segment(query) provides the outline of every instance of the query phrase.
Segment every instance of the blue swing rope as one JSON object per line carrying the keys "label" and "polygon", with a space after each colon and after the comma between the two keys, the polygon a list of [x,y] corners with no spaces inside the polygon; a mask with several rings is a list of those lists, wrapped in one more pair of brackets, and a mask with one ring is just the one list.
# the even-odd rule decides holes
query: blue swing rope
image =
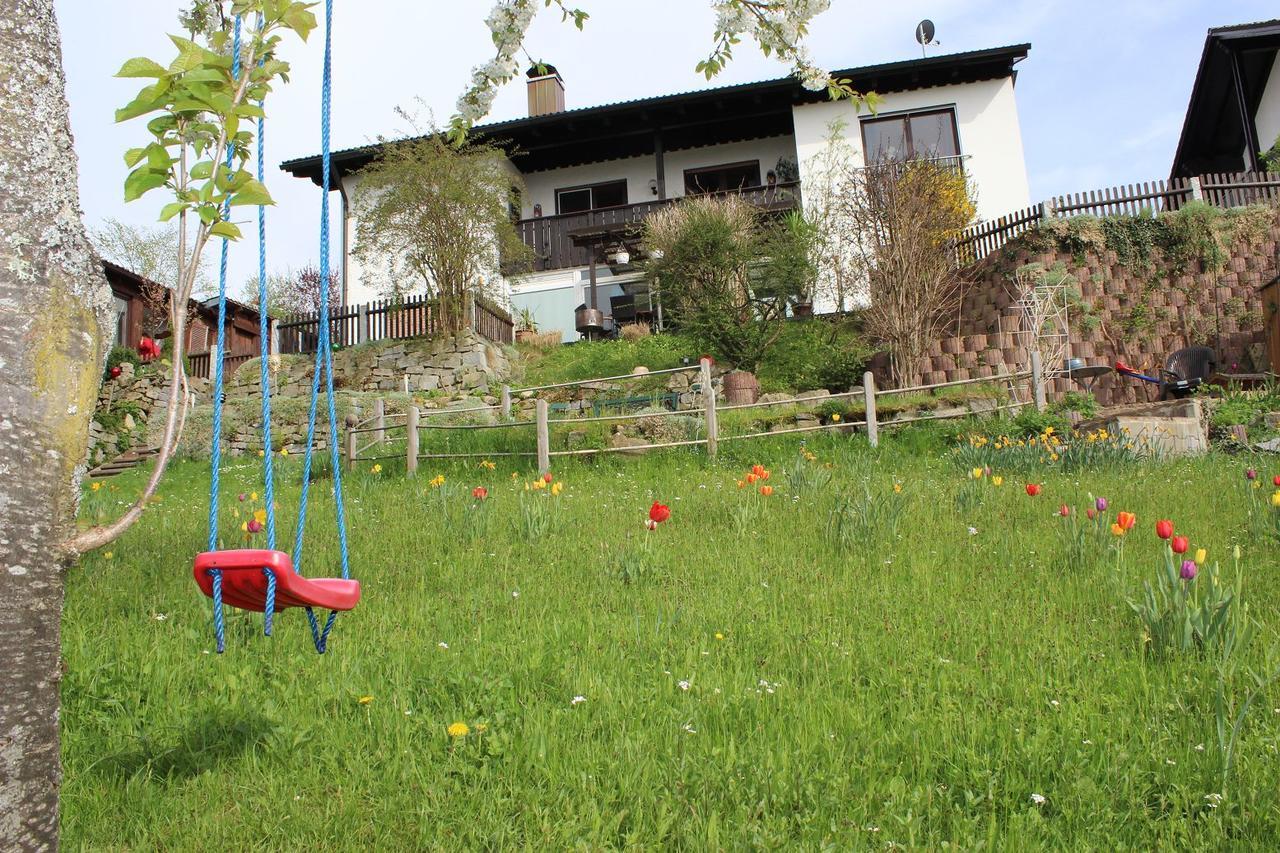
{"label": "blue swing rope", "polygon": [[[303,468],[303,479],[293,556],[294,569],[301,573],[303,553],[303,537],[308,501],[315,435],[321,372],[325,374],[331,464],[343,579],[349,579],[349,559],[342,488],[330,336],[329,284],[330,240],[329,194],[331,175],[331,157],[330,142],[332,78],[331,73],[332,0],[325,0],[325,41],[323,67],[321,116],[322,199],[320,227],[320,278],[319,333],[308,418],[307,443]],[[331,611],[322,629],[313,608],[307,606],[306,611],[317,652],[323,654],[327,648],[327,640],[337,616],[337,611]]]}
{"label": "blue swing rope", "polygon": [[[268,361],[270,353],[270,328],[268,314],[266,247],[266,206],[258,205],[258,291],[260,354],[260,386],[262,406],[264,477],[264,491],[267,549],[275,551],[276,531],[273,458],[271,432],[271,406]],[[276,591],[276,579],[272,570],[264,568],[267,584],[264,618],[264,635],[272,636]],[[265,119],[260,115],[257,120],[257,180],[265,184]],[[257,28],[262,28],[262,15],[257,16]],[[264,107],[264,100],[259,100],[259,108]]]}
{"label": "blue swing rope", "polygon": [[[213,399],[210,502],[208,522],[208,551],[218,550],[218,521],[220,478],[223,381],[223,361],[225,345],[226,285],[227,278],[229,241],[224,237],[221,245]],[[212,581],[215,632],[217,652],[221,655],[225,648],[225,628],[223,608],[221,570],[213,569],[210,573]],[[233,79],[238,79],[240,71],[242,18],[237,14],[234,25],[232,68]],[[233,159],[231,140],[227,140],[226,167],[230,169]],[[223,206],[222,217],[224,221],[229,218],[230,206],[228,197]]]}

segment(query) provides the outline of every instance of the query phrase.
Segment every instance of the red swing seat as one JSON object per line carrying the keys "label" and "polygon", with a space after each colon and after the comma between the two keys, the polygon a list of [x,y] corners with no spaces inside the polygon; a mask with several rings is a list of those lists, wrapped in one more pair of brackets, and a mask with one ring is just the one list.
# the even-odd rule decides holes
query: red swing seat
{"label": "red swing seat", "polygon": [[294,571],[291,558],[286,552],[262,549],[235,549],[200,553],[195,559],[194,576],[203,593],[212,599],[213,579],[210,571],[216,569],[221,572],[223,603],[249,611],[263,612],[266,606],[268,580],[262,569],[269,569],[276,579],[275,613],[290,607],[307,607],[338,611],[350,611],[358,603],[361,593],[359,581],[336,578],[305,578]]}

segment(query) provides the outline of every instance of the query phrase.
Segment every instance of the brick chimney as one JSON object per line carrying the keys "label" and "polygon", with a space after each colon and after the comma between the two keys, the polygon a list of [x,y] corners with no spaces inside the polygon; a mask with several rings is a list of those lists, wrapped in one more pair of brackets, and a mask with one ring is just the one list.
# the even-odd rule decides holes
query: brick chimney
{"label": "brick chimney", "polygon": [[565,102],[563,81],[555,67],[549,64],[541,63],[530,67],[527,72],[528,109],[530,117],[559,113],[565,111]]}

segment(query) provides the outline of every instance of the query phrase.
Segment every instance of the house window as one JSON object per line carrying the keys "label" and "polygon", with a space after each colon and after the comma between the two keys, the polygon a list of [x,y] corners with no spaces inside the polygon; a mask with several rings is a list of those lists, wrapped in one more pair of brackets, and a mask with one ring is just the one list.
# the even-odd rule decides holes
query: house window
{"label": "house window", "polygon": [[121,296],[113,294],[115,311],[115,346],[128,346],[128,301]]}
{"label": "house window", "polygon": [[760,186],[760,166],[758,160],[694,169],[684,170],[685,195],[731,191]]}
{"label": "house window", "polygon": [[910,113],[864,120],[861,124],[867,163],[901,162],[912,159],[935,159],[959,156],[959,147],[953,108]]}
{"label": "house window", "polygon": [[556,190],[557,214],[579,213],[597,209],[625,205],[627,201],[627,184],[625,180]]}

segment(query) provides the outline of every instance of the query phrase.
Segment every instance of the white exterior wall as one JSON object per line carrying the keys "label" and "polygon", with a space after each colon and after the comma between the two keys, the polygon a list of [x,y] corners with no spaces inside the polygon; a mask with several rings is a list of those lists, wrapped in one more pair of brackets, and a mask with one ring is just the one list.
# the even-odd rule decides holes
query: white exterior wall
{"label": "white exterior wall", "polygon": [[1255,117],[1255,124],[1260,147],[1264,152],[1270,149],[1280,135],[1280,52],[1278,52],[1274,62]]}
{"label": "white exterior wall", "polygon": [[[544,217],[556,214],[555,190],[626,179],[629,205],[658,199],[650,188],[649,182],[656,179],[656,162],[652,154],[636,157],[530,173],[523,176],[526,190],[523,202],[523,217],[533,217],[533,204],[540,204]],[[762,139],[664,152],[664,169],[668,198],[682,197],[684,193],[684,170],[754,160],[759,160],[762,184],[767,172],[774,167],[781,156],[796,158],[795,144],[791,136],[777,136]]]}
{"label": "white exterior wall", "polygon": [[[992,219],[1031,205],[1012,77],[994,80],[886,94],[876,115],[881,117],[894,113],[946,107],[954,107],[961,154],[964,158],[964,168],[975,185],[977,214],[983,220]],[[833,122],[842,119],[847,125],[845,134],[858,166],[865,162],[859,121],[872,117],[865,109],[859,114],[850,102],[827,102],[794,106],[793,116],[803,195],[808,169],[823,150]]]}

